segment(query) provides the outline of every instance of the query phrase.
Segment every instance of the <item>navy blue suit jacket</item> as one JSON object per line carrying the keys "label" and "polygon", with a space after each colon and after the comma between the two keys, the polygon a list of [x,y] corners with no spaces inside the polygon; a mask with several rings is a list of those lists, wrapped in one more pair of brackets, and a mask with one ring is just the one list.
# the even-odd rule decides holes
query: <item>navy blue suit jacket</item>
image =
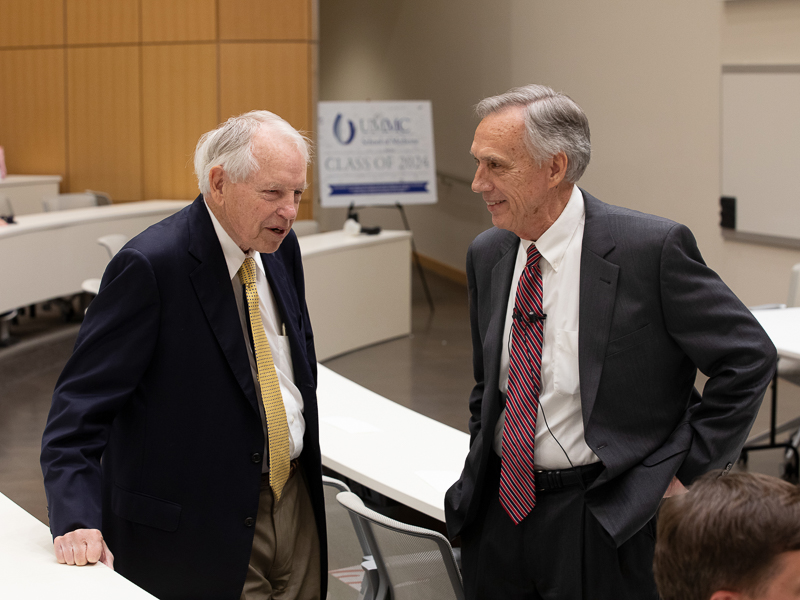
{"label": "navy blue suit jacket", "polygon": [[[189,207],[155,225],[130,241],[108,265],[99,294],[89,308],[72,356],[58,381],[43,439],[41,459],[47,495],[51,530],[55,537],[78,528],[100,528],[115,558],[115,569],[159,598],[238,599],[244,582],[252,544],[259,497],[264,434],[245,341],[225,259],[201,196]],[[302,263],[296,235],[291,231],[276,253],[260,255],[290,342],[295,380],[303,399],[306,428],[301,461],[308,481],[319,533],[323,575],[327,570],[326,544],[316,392],[316,358],[305,298]]]}

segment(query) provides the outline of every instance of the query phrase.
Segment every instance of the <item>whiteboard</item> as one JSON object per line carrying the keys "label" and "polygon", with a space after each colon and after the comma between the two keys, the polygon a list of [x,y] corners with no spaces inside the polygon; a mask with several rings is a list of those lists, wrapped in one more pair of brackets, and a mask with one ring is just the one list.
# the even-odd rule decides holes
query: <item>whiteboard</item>
{"label": "whiteboard", "polygon": [[763,237],[800,239],[800,109],[800,65],[775,66],[726,66],[722,70],[722,195],[736,197],[736,231]]}

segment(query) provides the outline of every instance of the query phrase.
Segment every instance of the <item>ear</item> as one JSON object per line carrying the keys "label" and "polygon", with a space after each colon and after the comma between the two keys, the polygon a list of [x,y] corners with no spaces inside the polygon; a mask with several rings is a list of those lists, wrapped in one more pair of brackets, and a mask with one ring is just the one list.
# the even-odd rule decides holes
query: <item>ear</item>
{"label": "ear", "polygon": [[224,171],[221,166],[218,165],[211,168],[208,175],[211,194],[212,199],[215,204],[220,205],[224,203],[225,186],[228,182]]}
{"label": "ear", "polygon": [[709,600],[742,600],[745,598],[741,593],[733,591],[723,590],[719,590],[712,594]]}
{"label": "ear", "polygon": [[565,153],[563,151],[558,153],[551,158],[550,166],[549,179],[548,183],[550,188],[554,188],[561,184],[565,177],[568,164],[568,159]]}

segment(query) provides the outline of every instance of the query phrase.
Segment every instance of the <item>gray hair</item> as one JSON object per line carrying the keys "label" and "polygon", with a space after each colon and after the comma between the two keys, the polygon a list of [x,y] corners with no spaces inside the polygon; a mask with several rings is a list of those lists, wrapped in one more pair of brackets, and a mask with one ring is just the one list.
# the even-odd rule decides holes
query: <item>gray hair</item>
{"label": "gray hair", "polygon": [[200,192],[205,196],[210,194],[209,172],[215,166],[221,166],[232,182],[240,183],[248,179],[259,166],[253,153],[252,141],[256,134],[263,129],[288,139],[295,144],[308,165],[311,160],[312,147],[310,138],[297,130],[281,117],[267,110],[255,110],[229,119],[215,129],[202,135],[197,144],[194,159],[194,166]]}
{"label": "gray hair", "polygon": [[525,144],[531,156],[540,166],[546,160],[563,151],[569,160],[565,180],[571,183],[577,182],[583,174],[589,163],[591,155],[590,133],[588,119],[580,107],[568,96],[543,85],[532,84],[526,86],[514,88],[502,94],[484,99],[475,108],[477,116],[482,119],[491,114],[499,112],[511,107],[522,107],[526,108],[525,123],[526,127]]}

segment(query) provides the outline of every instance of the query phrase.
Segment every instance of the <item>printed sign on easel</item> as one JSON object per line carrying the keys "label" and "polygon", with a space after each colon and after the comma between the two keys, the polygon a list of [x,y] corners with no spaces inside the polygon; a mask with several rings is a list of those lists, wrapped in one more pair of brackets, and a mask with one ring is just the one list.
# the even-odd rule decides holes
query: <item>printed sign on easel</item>
{"label": "printed sign on easel", "polygon": [[318,169],[321,206],[328,207],[392,205],[430,204],[437,203],[436,174],[430,101],[371,101],[367,102],[320,102],[318,108]]}

